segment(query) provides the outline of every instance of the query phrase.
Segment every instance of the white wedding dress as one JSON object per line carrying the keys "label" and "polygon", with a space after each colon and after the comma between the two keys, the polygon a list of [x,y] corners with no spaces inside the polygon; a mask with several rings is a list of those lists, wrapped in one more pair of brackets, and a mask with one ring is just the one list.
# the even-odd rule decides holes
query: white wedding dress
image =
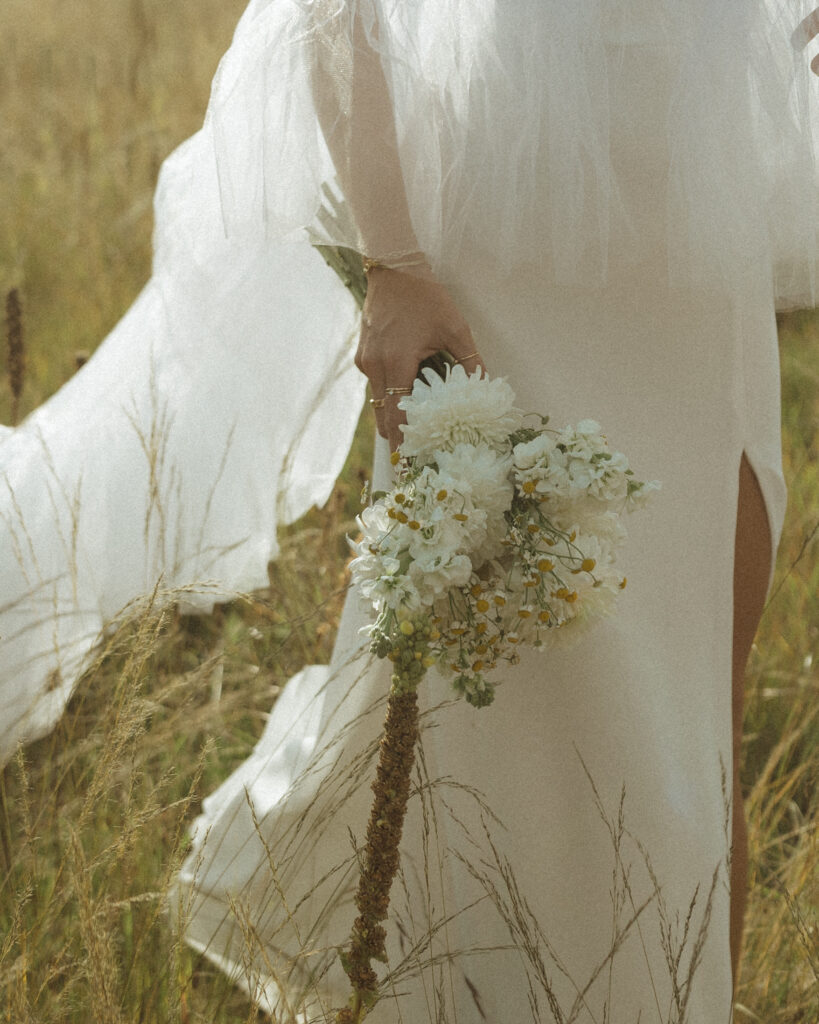
{"label": "white wedding dress", "polygon": [[[158,191],[155,276],[86,368],[19,428],[0,437],[0,508],[6,533],[0,553],[0,756],[51,728],[107,621],[145,593],[202,607],[265,582],[278,524],[325,500],[346,454],[364,393],[353,365],[355,304],[308,244],[328,241],[383,257],[421,248],[469,321],[490,373],[507,377],[524,409],[548,412],[556,424],[594,416],[643,477],[661,477],[664,488],[649,510],[632,519],[625,561],[629,582],[616,615],[571,648],[524,656],[504,677],[494,707],[480,712],[456,701],[433,672],[421,688],[422,740],[390,920],[384,994],[372,1021],[725,1023],[732,1014],[727,912],[730,811],[732,570],[739,462],[744,450],[760,482],[776,542],[784,513],[774,306],[815,305],[817,256],[816,87],[789,37],[811,5],[757,0],[593,0],[583,5],[547,0],[252,0],[218,73],[204,128],[165,162]],[[361,841],[389,677],[358,635],[368,610],[350,593],[330,666],[307,666],[284,688],[253,756],[205,802],[174,902],[188,941],[245,984],[281,1020],[330,1019],[349,991],[336,954],[354,919],[355,837]],[[374,483],[389,480],[385,444],[378,442]],[[371,88],[376,65],[390,91]]]}

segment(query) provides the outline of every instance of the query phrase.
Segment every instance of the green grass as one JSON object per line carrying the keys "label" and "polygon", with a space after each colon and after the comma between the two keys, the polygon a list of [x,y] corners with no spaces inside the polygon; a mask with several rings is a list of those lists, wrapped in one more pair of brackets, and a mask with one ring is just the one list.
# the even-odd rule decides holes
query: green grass
{"label": "green grass", "polygon": [[[162,909],[164,892],[187,848],[186,830],[203,797],[248,755],[282,682],[306,662],[328,662],[345,588],[346,531],[350,530],[371,456],[372,423],[366,413],[350,458],[329,506],[285,531],[268,590],[203,618],[143,614],[114,634],[53,735],[33,745],[3,773],[0,795],[0,1019],[13,1023],[77,1021],[234,1022],[257,1019],[243,995],[176,940]],[[37,406],[72,373],[77,351],[93,348],[136,296],[150,271],[151,194],[162,158],[200,123],[212,74],[243,6],[243,1],[91,0],[71,6],[52,0],[3,0],[0,16],[0,289],[21,288],[28,359],[23,412]],[[819,1017],[819,786],[819,463],[819,315],[807,313],[785,316],[781,321],[786,470],[791,496],[774,597],[766,611],[748,672],[743,781],[750,810],[752,892],[737,1021],[814,1024]],[[4,377],[0,382],[0,422],[8,422],[12,399]]]}

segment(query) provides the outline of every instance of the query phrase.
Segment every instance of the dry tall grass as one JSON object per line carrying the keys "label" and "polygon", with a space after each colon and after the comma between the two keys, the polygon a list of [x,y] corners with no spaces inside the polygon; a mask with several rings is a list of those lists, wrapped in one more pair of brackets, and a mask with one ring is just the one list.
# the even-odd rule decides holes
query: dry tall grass
{"label": "dry tall grass", "polygon": [[[251,749],[281,683],[304,663],[327,661],[342,600],[345,540],[370,458],[367,421],[329,509],[289,530],[268,591],[199,620],[145,610],[113,635],[54,735],[31,747],[0,777],[0,1013],[7,1022],[78,1021],[234,1022],[257,1019],[253,1006],[219,974],[177,941],[161,908],[168,885],[187,848],[186,828],[200,801]],[[24,300],[28,369],[22,412],[39,403],[70,374],[76,351],[92,348],[132,300],[148,274],[151,225],[150,198],[161,159],[201,122],[209,80],[242,6],[242,0],[200,0],[196,5],[145,0],[90,0],[70,7],[58,0],[4,0],[0,13],[4,58],[0,66],[0,293],[19,287]],[[787,473],[792,496],[774,592],[749,669],[744,778],[751,821],[752,893],[737,1022],[813,1024],[819,1019],[819,669],[819,464],[819,319],[792,314],[782,324]],[[10,422],[13,395],[5,379],[0,385],[0,422]]]}
{"label": "dry tall grass", "polygon": [[738,1020],[773,1022],[819,1021],[819,717],[819,379],[819,315],[803,312],[781,318],[780,333],[783,376],[784,464],[790,492],[785,531],[779,554],[776,580],[751,659],[748,673],[744,781],[751,827],[751,898]]}
{"label": "dry tall grass", "polygon": [[[209,83],[244,5],[243,0],[198,0],[194,3],[153,0],[90,0],[74,4],[45,0],[34,5],[23,0],[3,0],[0,10],[3,55],[0,72],[0,294],[19,284],[28,314],[30,364],[23,413],[40,403],[73,369],[75,351],[92,349],[119,318],[147,279],[150,264],[151,200],[159,165],[171,149],[200,126],[208,95]],[[9,423],[6,384],[0,385],[0,422]]]}

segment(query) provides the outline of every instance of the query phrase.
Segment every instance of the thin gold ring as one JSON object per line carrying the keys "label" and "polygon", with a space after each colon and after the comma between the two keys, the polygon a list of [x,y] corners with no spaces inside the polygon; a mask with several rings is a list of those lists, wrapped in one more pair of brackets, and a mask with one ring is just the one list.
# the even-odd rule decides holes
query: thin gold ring
{"label": "thin gold ring", "polygon": [[370,398],[369,401],[370,405],[375,409],[379,409],[384,407],[385,403],[385,398]]}
{"label": "thin gold ring", "polygon": [[479,356],[479,352],[476,351],[470,354],[454,360],[455,364],[459,364],[469,359],[475,358],[475,357]]}
{"label": "thin gold ring", "polygon": [[386,387],[385,390],[385,394],[391,396],[398,394],[411,394],[414,388],[410,387]]}

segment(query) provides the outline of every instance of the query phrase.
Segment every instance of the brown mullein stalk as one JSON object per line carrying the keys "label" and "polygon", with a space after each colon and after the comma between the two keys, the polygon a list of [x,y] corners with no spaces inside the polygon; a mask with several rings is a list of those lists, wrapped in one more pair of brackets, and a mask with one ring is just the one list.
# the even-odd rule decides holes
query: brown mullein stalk
{"label": "brown mullein stalk", "polygon": [[399,847],[409,794],[415,744],[418,736],[418,713],[417,694],[414,689],[406,693],[390,692],[375,781],[371,785],[375,794],[367,830],[362,870],[355,901],[359,914],[353,926],[349,949],[341,959],[354,989],[350,1005],[337,1013],[336,1024],[359,1024],[376,1000],[377,977],[371,966],[371,960],[386,961],[385,930],[381,922],[387,918],[391,886],[399,865]]}
{"label": "brown mullein stalk", "polygon": [[23,338],[22,313],[18,289],[13,287],[6,295],[6,325],[8,346],[7,369],[12,397],[11,420],[12,425],[16,427],[19,417],[19,405],[24,383],[25,373],[25,352]]}

